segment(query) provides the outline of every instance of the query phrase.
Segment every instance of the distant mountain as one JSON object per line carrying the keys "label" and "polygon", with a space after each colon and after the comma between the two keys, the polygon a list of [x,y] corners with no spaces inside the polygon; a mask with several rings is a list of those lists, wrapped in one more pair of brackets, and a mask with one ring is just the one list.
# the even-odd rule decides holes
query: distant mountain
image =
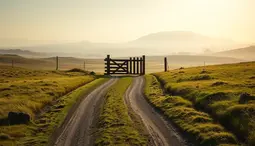
{"label": "distant mountain", "polygon": [[165,32],[161,32],[149,34],[145,36],[141,37],[136,40],[129,42],[134,46],[144,48],[153,48],[158,51],[162,51],[162,52],[166,53],[166,49],[169,53],[170,51],[175,52],[191,52],[195,53],[202,52],[206,49],[209,48],[212,50],[217,51],[222,50],[222,48],[224,48],[229,49],[241,45],[231,40],[223,39],[213,38],[188,31],[167,31]]}
{"label": "distant mountain", "polygon": [[0,49],[0,54],[14,54],[26,57],[40,57],[47,56],[47,54],[45,53],[33,52],[28,50],[14,49]]}
{"label": "distant mountain", "polygon": [[37,59],[28,58],[22,57],[18,55],[12,54],[0,54],[0,64],[11,64],[13,60],[14,64],[18,64],[33,65],[44,65],[48,63],[48,62],[43,60]]}
{"label": "distant mountain", "polygon": [[242,48],[225,51],[219,52],[213,54],[214,56],[218,56],[231,57],[243,59],[253,61],[255,60],[255,46],[251,46],[243,48]]}
{"label": "distant mountain", "polygon": [[209,48],[209,49],[215,51],[219,51],[223,49],[221,48],[227,49],[236,48],[241,45],[231,40],[212,38],[198,34],[193,32],[185,31],[167,31],[165,32],[161,32],[149,34],[141,37],[135,40],[124,43],[95,43],[87,41],[72,43],[49,44],[47,45],[37,45],[26,47],[18,47],[16,48],[27,50],[39,52],[43,52],[50,53],[51,56],[68,56],[97,58],[101,58],[109,54],[116,57],[140,55],[157,55],[176,54],[180,54],[177,52],[185,52],[185,54],[195,54],[200,53]]}

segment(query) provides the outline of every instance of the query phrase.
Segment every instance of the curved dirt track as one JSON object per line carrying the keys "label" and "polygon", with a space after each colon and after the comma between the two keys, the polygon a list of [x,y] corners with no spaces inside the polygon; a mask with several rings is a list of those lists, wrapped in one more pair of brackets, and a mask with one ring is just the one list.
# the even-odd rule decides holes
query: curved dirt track
{"label": "curved dirt track", "polygon": [[117,78],[113,78],[111,79],[94,90],[84,98],[75,110],[70,118],[69,118],[67,123],[63,126],[63,130],[62,131],[52,145],[57,146],[82,146],[93,145],[93,142],[91,134],[93,130],[93,120],[95,120],[95,115],[96,117],[99,106],[103,101],[103,98],[109,87],[115,83],[118,79]]}
{"label": "curved dirt track", "polygon": [[135,77],[133,83],[128,89],[125,95],[125,100],[133,110],[134,112],[140,116],[151,137],[153,141],[153,145],[160,146],[181,146],[185,145],[185,143],[183,139],[177,133],[174,129],[160,114],[156,112],[152,106],[147,102],[143,94],[144,79],[145,78],[141,76],[139,77]]}

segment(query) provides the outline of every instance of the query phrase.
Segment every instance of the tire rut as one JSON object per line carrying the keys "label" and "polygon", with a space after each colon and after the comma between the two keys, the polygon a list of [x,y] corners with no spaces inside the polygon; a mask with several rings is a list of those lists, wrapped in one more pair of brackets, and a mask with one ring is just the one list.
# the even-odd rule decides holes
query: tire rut
{"label": "tire rut", "polygon": [[93,120],[95,120],[96,116],[95,112],[98,111],[99,106],[96,105],[99,105],[103,100],[103,98],[106,93],[108,88],[114,84],[118,79],[119,78],[113,78],[111,79],[94,90],[84,98],[82,99],[80,103],[77,107],[68,121],[63,127],[62,131],[54,142],[53,146],[76,146],[93,145],[94,142],[91,141],[92,137],[91,131],[93,131],[92,128]]}
{"label": "tire rut", "polygon": [[135,77],[135,78],[130,88],[125,95],[125,102],[131,106],[131,107],[136,114],[139,115],[142,121],[151,137],[153,145],[158,146],[182,146],[186,145],[185,142],[175,129],[170,123],[166,121],[162,115],[155,111],[153,107],[148,103],[143,94],[144,80],[144,76],[139,76],[141,77]]}

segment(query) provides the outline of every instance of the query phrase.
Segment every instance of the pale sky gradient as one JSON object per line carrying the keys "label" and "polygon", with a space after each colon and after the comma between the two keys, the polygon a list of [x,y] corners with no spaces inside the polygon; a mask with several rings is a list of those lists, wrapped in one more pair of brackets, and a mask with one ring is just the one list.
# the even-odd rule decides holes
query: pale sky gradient
{"label": "pale sky gradient", "polygon": [[0,0],[0,38],[19,38],[33,40],[52,40],[59,41],[64,40],[75,41],[88,40],[94,42],[123,42],[133,40],[147,34],[162,31],[170,31],[183,30],[191,31],[205,35],[214,37],[227,38],[242,42],[254,42],[255,38],[255,0],[68,0]]}

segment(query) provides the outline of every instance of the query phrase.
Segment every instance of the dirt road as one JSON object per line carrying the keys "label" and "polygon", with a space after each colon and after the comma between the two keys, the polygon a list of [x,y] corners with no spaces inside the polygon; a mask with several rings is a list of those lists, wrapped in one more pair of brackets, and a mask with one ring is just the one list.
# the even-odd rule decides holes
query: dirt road
{"label": "dirt road", "polygon": [[[94,144],[94,137],[91,136],[94,130],[93,127],[100,108],[99,107],[103,102],[104,96],[108,88],[114,84],[118,79],[117,77],[111,79],[97,88],[84,98],[75,109],[71,116],[67,117],[65,122],[57,136],[53,141],[52,145],[57,146],[86,146]],[[185,143],[172,126],[158,113],[154,109],[146,100],[143,95],[144,77],[140,76],[141,77],[135,77],[132,84],[126,92],[125,97],[125,103],[139,116],[144,124],[144,125],[152,140],[149,145],[162,146],[181,146],[185,145]]]}
{"label": "dirt road", "polygon": [[147,102],[143,95],[144,77],[140,76],[141,77],[135,77],[133,83],[128,89],[125,96],[125,100],[134,111],[134,112],[140,116],[144,124],[152,138],[154,145],[159,146],[181,146],[185,145],[184,139],[183,141],[181,137],[182,136],[179,136],[175,130],[160,114],[156,112],[152,106]]}
{"label": "dirt road", "polygon": [[55,146],[82,146],[93,145],[93,141],[91,136],[92,130],[92,125],[94,119],[95,121],[95,115],[97,115],[98,105],[102,104],[103,98],[103,97],[107,91],[108,88],[115,83],[118,79],[117,78],[113,78],[108,81],[97,88],[84,98],[75,110],[71,116],[63,127],[63,129],[53,144]]}

